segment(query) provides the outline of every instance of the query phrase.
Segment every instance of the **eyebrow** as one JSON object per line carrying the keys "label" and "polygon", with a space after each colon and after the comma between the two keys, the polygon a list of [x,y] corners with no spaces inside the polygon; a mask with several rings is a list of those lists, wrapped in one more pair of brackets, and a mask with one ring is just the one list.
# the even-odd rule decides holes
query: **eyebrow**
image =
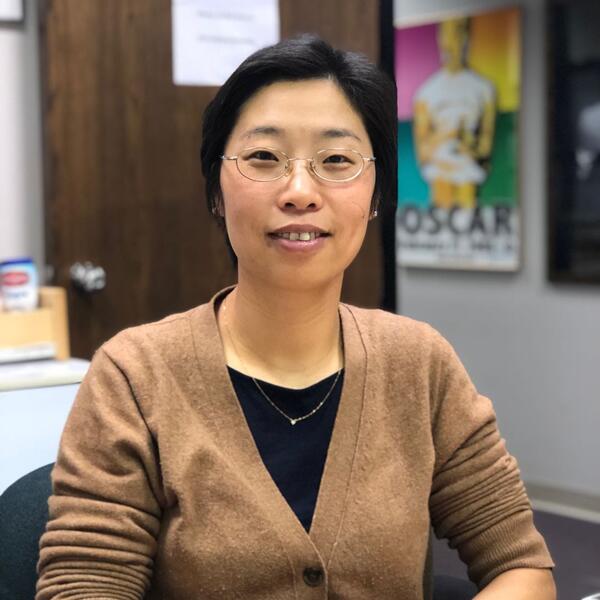
{"label": "eyebrow", "polygon": [[[246,139],[254,136],[261,135],[280,137],[284,134],[281,128],[269,125],[255,127],[245,132],[242,136],[242,138]],[[355,139],[360,142],[361,140],[355,133],[350,130],[342,128],[329,128],[319,132],[319,137],[331,139],[350,137]]]}
{"label": "eyebrow", "polygon": [[242,136],[242,138],[249,138],[256,135],[262,135],[281,136],[283,132],[281,129],[274,126],[259,126],[246,131]]}
{"label": "eyebrow", "polygon": [[355,139],[358,141],[362,141],[356,134],[351,131],[347,129],[339,128],[330,128],[332,129],[327,129],[321,132],[321,137],[330,138],[335,138],[350,137]]}

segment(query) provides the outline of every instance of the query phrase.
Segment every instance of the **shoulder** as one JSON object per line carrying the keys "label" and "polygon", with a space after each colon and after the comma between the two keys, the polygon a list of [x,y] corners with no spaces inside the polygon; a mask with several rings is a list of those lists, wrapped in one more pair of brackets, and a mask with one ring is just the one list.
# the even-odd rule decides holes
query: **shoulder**
{"label": "shoulder", "polygon": [[199,314],[206,314],[213,310],[212,303],[207,303],[184,312],[173,314],[156,321],[128,328],[120,332],[103,344],[98,351],[107,355],[120,369],[128,374],[147,374],[154,371],[170,370],[178,366],[182,366],[195,358],[194,337],[192,333],[192,319]]}
{"label": "shoulder", "polygon": [[342,303],[341,308],[349,313],[359,327],[368,329],[373,332],[388,332],[391,330],[395,332],[402,331],[411,331],[425,336],[428,332],[433,329],[430,325],[424,322],[413,319],[409,317],[383,310],[358,307],[353,305]]}
{"label": "shoulder", "polygon": [[450,345],[440,333],[429,324],[412,318],[377,309],[366,309],[344,304],[343,309],[347,311],[355,323],[368,352],[399,357],[403,356],[408,358],[412,361],[437,360],[451,349]]}
{"label": "shoulder", "polygon": [[420,397],[424,406],[428,405],[433,419],[449,394],[467,405],[473,397],[474,388],[464,367],[450,343],[435,329],[427,323],[380,310],[371,310],[344,305],[344,309],[354,322],[366,356],[367,369],[374,381],[385,382],[386,386],[402,391],[403,397],[411,397],[416,406]]}

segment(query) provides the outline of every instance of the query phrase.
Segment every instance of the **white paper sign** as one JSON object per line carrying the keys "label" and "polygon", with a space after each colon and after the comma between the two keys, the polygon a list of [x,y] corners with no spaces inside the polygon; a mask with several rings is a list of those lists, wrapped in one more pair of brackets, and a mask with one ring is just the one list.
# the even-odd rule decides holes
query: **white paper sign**
{"label": "white paper sign", "polygon": [[0,0],[0,20],[5,21],[19,21],[23,19],[24,15],[24,11],[23,0]]}
{"label": "white paper sign", "polygon": [[173,78],[176,85],[221,86],[242,61],[255,51],[261,48],[278,42],[280,38],[278,0],[177,0],[172,0]]}

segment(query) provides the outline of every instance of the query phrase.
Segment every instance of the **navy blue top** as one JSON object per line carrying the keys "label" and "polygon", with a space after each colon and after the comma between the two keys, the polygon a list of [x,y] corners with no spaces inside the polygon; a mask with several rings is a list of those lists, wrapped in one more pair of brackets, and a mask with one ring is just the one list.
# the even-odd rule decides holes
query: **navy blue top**
{"label": "navy blue top", "polygon": [[[232,382],[262,460],[275,483],[305,529],[310,530],[322,475],[343,385],[343,370],[329,398],[320,409],[310,417],[293,425],[264,398],[250,377],[228,367]],[[282,387],[258,380],[260,386],[273,402],[286,414],[293,419],[307,414],[321,402],[333,384],[337,374],[333,375],[307,388],[293,389]]]}

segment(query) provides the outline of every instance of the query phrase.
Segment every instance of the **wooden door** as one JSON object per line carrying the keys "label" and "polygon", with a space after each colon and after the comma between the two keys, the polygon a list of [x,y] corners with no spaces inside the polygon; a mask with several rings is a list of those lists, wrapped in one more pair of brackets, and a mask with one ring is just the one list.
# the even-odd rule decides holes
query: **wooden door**
{"label": "wooden door", "polygon": [[[41,52],[43,95],[46,232],[46,257],[55,274],[52,283],[68,288],[72,354],[87,358],[105,340],[123,327],[154,320],[209,300],[214,292],[236,280],[221,232],[207,212],[199,159],[202,112],[217,90],[210,87],[175,86],[172,81],[170,0],[45,0],[40,3]],[[280,0],[282,38],[306,31],[318,33],[337,47],[361,51],[376,61],[379,47],[378,0]],[[382,261],[378,228],[372,225],[362,252],[346,276],[344,300],[365,306],[378,306],[382,288]],[[90,294],[74,287],[69,273],[73,263],[87,261],[104,269],[107,276],[105,289]]]}

